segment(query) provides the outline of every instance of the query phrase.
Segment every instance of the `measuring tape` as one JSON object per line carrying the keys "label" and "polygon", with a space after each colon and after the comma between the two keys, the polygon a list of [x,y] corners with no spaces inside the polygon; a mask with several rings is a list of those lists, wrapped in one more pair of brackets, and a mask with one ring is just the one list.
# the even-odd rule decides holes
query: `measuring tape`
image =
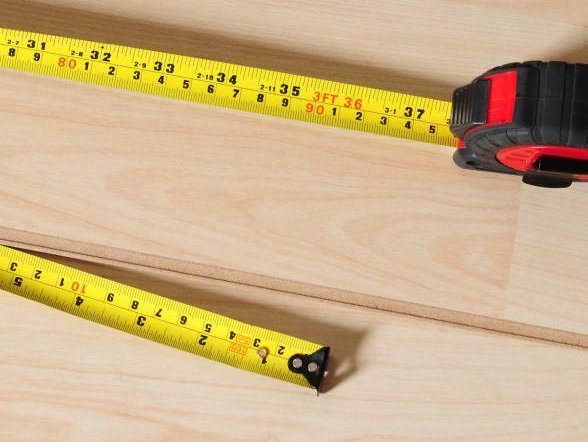
{"label": "measuring tape", "polygon": [[450,133],[451,102],[427,98],[256,68],[123,46],[0,28],[0,67],[144,93],[297,120],[456,147],[457,139]]}
{"label": "measuring tape", "polygon": [[0,246],[0,288],[11,293],[39,302],[77,316],[216,361],[238,368],[314,389],[319,390],[326,371],[329,348],[301,339],[245,323],[91,274],[4,246]]}

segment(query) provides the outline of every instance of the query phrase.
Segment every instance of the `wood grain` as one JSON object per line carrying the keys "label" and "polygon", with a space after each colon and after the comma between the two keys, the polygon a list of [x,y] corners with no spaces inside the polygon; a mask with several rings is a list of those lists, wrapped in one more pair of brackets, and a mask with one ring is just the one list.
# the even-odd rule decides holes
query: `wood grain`
{"label": "wood grain", "polygon": [[588,350],[500,334],[283,293],[190,276],[138,268],[125,269],[60,259],[61,262],[244,320],[332,345],[333,357],[325,393],[317,398],[311,391],[235,369],[94,324],[4,292],[0,294],[0,439],[14,441],[82,441],[265,440],[280,441],[319,440],[478,441],[582,441],[588,439]]}
{"label": "wood grain", "polygon": [[[0,235],[5,242],[132,262],[477,326],[588,346],[587,280],[582,269],[587,244],[586,187],[552,191],[523,188],[517,178],[458,170],[451,162],[451,151],[440,147],[301,124],[97,88],[4,71],[0,77],[2,177]],[[284,70],[449,99],[450,91],[491,66],[515,60],[571,58],[585,55],[586,24],[539,12],[528,14],[521,8],[488,9],[490,3],[373,1],[366,6],[335,2],[288,2],[250,3],[177,1],[163,9],[158,2],[60,1],[44,4],[11,0],[4,2],[0,25],[159,49]]]}

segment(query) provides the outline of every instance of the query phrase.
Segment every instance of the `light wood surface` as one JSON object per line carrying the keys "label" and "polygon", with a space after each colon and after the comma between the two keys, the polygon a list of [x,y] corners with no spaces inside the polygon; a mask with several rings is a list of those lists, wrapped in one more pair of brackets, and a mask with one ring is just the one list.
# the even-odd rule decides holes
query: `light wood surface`
{"label": "light wood surface", "polygon": [[220,313],[332,345],[332,362],[326,382],[327,391],[317,398],[312,391],[234,369],[95,324],[4,292],[0,296],[0,440],[13,441],[126,441],[225,440],[298,441],[302,440],[493,441],[585,441],[588,437],[588,350],[480,330],[359,307],[162,271],[151,273],[142,268],[123,269],[62,259],[59,261]]}
{"label": "light wood surface", "polygon": [[[0,237],[6,242],[138,263],[212,277],[581,345],[588,346],[587,276],[583,269],[588,240],[587,187],[577,185],[566,191],[524,188],[518,178],[458,170],[452,163],[450,149],[283,121],[3,71],[0,77],[2,176]],[[448,99],[452,90],[494,65],[524,59],[588,60],[584,2],[569,4],[576,14],[552,14],[553,2],[544,2],[529,14],[526,7],[492,7],[492,2],[338,2],[173,2],[164,7],[156,1],[56,1],[45,4],[9,0],[3,3],[0,25],[152,48],[283,70]]]}

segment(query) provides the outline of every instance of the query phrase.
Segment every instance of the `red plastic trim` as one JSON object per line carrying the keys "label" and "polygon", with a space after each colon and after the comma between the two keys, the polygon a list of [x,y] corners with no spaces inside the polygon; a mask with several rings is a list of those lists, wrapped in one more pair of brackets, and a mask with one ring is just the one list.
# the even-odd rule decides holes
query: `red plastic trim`
{"label": "red plastic trim", "polygon": [[516,97],[517,78],[518,74],[517,70],[513,70],[490,75],[483,78],[489,81],[489,94],[486,123],[482,125],[476,126],[469,130],[465,135],[477,130],[491,126],[512,123],[514,112]]}
{"label": "red plastic trim", "polygon": [[483,79],[490,81],[489,92],[489,99],[486,124],[481,127],[502,124],[508,124],[512,123],[516,98],[517,76],[517,71],[513,70],[487,76]]}
{"label": "red plastic trim", "polygon": [[[588,149],[584,149],[564,146],[517,146],[500,150],[495,157],[504,165],[518,171],[523,172],[533,168],[533,164],[542,156],[553,156],[572,159],[583,160],[588,160]],[[588,180],[588,175],[577,175],[576,178],[580,180]]]}

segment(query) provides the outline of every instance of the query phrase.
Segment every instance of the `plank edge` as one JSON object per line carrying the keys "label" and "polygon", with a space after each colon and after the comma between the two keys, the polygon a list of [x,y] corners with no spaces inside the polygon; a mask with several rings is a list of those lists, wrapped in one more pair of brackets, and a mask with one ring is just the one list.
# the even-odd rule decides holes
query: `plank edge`
{"label": "plank edge", "polygon": [[0,243],[18,248],[99,263],[150,268],[196,276],[221,281],[283,292],[342,303],[466,326],[563,344],[588,348],[588,335],[579,333],[470,313],[350,291],[251,273],[126,250],[98,244],[93,244],[0,227]]}

